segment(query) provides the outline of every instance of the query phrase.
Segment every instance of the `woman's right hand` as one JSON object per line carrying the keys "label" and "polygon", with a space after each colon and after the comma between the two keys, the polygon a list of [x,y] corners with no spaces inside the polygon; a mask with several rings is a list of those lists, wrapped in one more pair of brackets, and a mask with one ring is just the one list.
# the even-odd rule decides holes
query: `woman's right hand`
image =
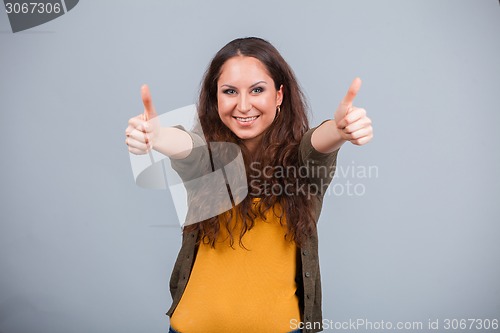
{"label": "woman's right hand", "polygon": [[160,133],[160,126],[154,106],[152,102],[151,96],[147,85],[142,85],[141,90],[142,99],[144,106],[144,113],[136,116],[129,119],[128,126],[125,131],[126,137],[125,143],[128,145],[129,152],[139,155],[148,153],[153,148]]}

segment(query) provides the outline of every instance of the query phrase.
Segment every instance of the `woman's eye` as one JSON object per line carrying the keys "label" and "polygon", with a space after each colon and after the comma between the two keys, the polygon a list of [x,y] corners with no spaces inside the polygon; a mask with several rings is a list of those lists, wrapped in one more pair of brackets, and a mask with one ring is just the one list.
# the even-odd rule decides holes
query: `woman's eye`
{"label": "woman's eye", "polygon": [[231,95],[236,93],[237,92],[233,89],[227,89],[223,91],[225,95],[226,94],[230,94]]}
{"label": "woman's eye", "polygon": [[264,90],[260,87],[257,87],[253,89],[252,92],[253,93],[262,93],[263,91]]}

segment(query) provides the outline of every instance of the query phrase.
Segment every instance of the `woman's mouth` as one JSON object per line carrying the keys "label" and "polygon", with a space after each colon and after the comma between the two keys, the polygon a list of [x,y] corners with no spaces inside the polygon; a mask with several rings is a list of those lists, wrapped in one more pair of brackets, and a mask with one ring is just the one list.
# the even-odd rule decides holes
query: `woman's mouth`
{"label": "woman's mouth", "polygon": [[238,123],[242,126],[249,126],[260,116],[243,117],[239,117],[233,116],[233,118],[237,120]]}

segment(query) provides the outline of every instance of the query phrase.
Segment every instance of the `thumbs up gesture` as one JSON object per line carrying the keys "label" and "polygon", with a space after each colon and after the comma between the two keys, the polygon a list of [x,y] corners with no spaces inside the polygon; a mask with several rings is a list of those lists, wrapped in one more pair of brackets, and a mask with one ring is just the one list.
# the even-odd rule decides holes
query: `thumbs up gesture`
{"label": "thumbs up gesture", "polygon": [[147,85],[143,85],[141,88],[141,94],[144,107],[144,112],[141,114],[129,119],[128,126],[125,131],[126,137],[125,141],[128,146],[129,152],[136,154],[145,154],[152,149],[158,137],[160,129],[160,125],[151,97],[149,89]]}
{"label": "thumbs up gesture", "polygon": [[335,112],[334,117],[336,124],[336,128],[342,139],[350,142],[356,145],[363,145],[369,142],[373,137],[373,131],[370,118],[368,118],[364,109],[353,106],[353,102],[360,88],[362,83],[360,78],[355,78],[348,90],[348,91]]}

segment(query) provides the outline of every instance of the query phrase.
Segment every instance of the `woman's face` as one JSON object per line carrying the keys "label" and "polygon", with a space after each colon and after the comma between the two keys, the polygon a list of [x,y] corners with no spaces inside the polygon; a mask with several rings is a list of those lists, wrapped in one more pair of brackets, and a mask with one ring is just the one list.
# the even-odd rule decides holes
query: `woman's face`
{"label": "woman's face", "polygon": [[276,115],[277,106],[281,104],[283,96],[282,87],[277,91],[273,80],[269,75],[264,65],[257,58],[242,56],[236,56],[226,61],[221,69],[221,73],[217,85],[218,113],[223,123],[237,136],[244,141],[245,146],[251,151],[255,149],[259,143],[264,133],[273,122]]}

